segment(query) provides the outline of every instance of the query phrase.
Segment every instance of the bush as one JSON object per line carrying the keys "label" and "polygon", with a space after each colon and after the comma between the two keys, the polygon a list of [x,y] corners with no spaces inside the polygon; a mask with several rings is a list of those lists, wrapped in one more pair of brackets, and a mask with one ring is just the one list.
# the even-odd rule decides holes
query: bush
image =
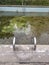
{"label": "bush", "polygon": [[[49,5],[49,0],[23,0],[24,5]],[[22,0],[0,0],[0,5],[22,5]]]}

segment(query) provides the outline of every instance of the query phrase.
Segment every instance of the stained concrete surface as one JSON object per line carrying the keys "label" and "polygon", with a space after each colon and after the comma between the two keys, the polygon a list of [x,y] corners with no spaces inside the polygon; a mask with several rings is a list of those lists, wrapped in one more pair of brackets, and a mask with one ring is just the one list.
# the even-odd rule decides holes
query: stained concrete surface
{"label": "stained concrete surface", "polygon": [[[32,45],[16,45],[16,50],[15,51],[13,51],[13,46],[12,45],[0,45],[0,65],[49,65],[49,45],[37,45],[37,48],[36,51],[35,51],[32,49],[33,47]],[[23,55],[21,56],[21,55]],[[22,56],[24,56],[22,57]],[[24,57],[26,57],[24,58]]]}

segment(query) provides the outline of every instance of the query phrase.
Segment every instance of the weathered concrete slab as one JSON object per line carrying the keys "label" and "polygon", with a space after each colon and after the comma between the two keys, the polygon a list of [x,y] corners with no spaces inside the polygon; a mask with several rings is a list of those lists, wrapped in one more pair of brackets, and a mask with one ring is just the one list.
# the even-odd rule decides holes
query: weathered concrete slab
{"label": "weathered concrete slab", "polygon": [[49,63],[33,63],[25,64],[13,63],[0,63],[0,65],[49,65]]}
{"label": "weathered concrete slab", "polygon": [[[25,62],[49,62],[49,45],[37,45],[37,47],[36,51],[30,50],[32,51],[26,51],[28,50],[23,51],[19,50],[20,51],[16,50],[18,51],[13,51],[12,45],[0,45],[0,63],[12,63]],[[22,56],[26,57],[24,56],[28,55],[29,56],[28,54],[32,55],[28,58],[27,59],[23,58],[25,59],[20,59],[22,58],[20,57],[24,58]],[[15,45],[20,48],[22,48],[20,46],[22,45],[17,46],[19,45]],[[28,44],[27,46],[29,46]],[[31,44],[30,46],[32,46]],[[21,56],[19,55],[23,55]]]}

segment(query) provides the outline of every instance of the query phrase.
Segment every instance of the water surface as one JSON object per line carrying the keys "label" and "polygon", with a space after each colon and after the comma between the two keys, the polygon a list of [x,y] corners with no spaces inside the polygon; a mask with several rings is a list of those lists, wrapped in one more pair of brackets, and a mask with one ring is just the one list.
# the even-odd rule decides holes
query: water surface
{"label": "water surface", "polygon": [[[12,17],[8,16],[10,17],[6,16],[2,16],[4,17],[0,17],[0,30],[1,30],[0,34],[0,38],[1,38],[1,37],[5,39],[0,39],[0,44],[1,42],[3,45],[5,41],[6,43],[5,44],[12,44],[12,41],[13,37],[11,36],[16,36],[16,40],[17,44],[21,43],[19,44],[23,43],[21,44],[27,44],[25,43],[31,44],[32,42],[31,38],[32,39],[35,35],[37,39],[37,44],[49,44],[49,17],[24,17],[26,16],[20,17],[18,17],[14,16],[16,17]],[[7,39],[8,38],[10,39]]]}

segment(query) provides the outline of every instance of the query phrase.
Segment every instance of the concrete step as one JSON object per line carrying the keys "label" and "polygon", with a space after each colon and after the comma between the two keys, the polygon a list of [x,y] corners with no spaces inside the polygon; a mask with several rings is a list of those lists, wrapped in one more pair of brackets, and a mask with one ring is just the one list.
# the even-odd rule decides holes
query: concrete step
{"label": "concrete step", "polygon": [[[13,51],[13,46],[11,45],[0,45],[0,62],[3,63],[9,63],[7,62],[12,63],[16,63],[23,62],[27,63],[25,62],[29,63],[27,62],[31,63],[35,62],[34,63],[38,62],[39,64],[39,62],[43,63],[44,62],[48,63],[49,61],[49,45],[37,45],[37,47],[36,51],[30,50],[32,51],[16,51],[18,50]],[[28,46],[32,47],[30,46],[34,46],[32,45],[24,45],[25,49],[27,47],[25,46],[29,47]],[[15,46],[20,48],[21,45],[17,45]]]}

